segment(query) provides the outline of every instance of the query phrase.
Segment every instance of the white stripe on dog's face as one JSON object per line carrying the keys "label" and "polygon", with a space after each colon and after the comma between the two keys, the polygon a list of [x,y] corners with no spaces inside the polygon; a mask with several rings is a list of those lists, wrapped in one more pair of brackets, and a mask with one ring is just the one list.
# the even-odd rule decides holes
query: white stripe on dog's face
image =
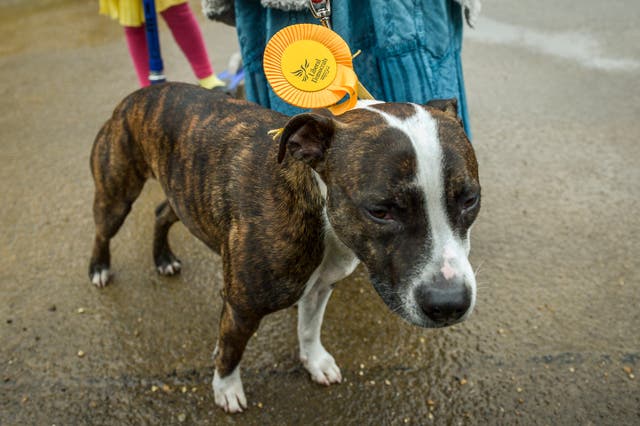
{"label": "white stripe on dog's face", "polygon": [[425,108],[415,105],[416,114],[406,119],[400,119],[374,108],[367,106],[363,108],[380,114],[391,126],[404,132],[412,143],[416,156],[416,183],[425,195],[425,210],[428,221],[430,241],[425,241],[425,249],[423,255],[418,259],[414,269],[414,273],[402,294],[403,304],[408,314],[419,324],[423,316],[415,299],[414,290],[419,286],[432,281],[437,273],[441,273],[447,280],[457,276],[463,278],[464,282],[471,294],[471,304],[463,318],[468,317],[474,307],[476,296],[476,283],[473,271],[467,257],[469,252],[469,232],[463,239],[455,235],[447,214],[443,170],[444,163],[442,146],[438,134],[437,122]]}

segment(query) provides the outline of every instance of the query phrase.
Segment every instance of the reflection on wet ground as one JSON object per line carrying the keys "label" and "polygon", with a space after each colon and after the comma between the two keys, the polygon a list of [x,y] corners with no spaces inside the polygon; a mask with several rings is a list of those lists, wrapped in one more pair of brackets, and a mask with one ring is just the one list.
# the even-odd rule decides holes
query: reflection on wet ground
{"label": "reflection on wet ground", "polygon": [[485,43],[499,44],[515,46],[520,46],[555,57],[572,60],[588,68],[605,71],[637,71],[640,67],[640,61],[635,59],[609,56],[609,52],[605,52],[596,39],[588,34],[577,32],[563,32],[549,33],[499,22],[488,18],[482,18],[478,30],[468,32],[467,37],[472,40]]}
{"label": "reflection on wet ground", "polygon": [[[0,36],[2,40],[0,47],[0,56],[13,55],[25,52],[52,51],[63,49],[70,49],[88,46],[96,46],[121,36],[121,30],[107,19],[97,19],[97,2],[70,0],[38,0],[36,1],[9,1],[7,6],[3,7],[3,12],[0,16]],[[41,71],[46,75],[46,70]]]}
{"label": "reflection on wet ground", "polygon": [[[637,216],[639,170],[637,166],[640,105],[628,95],[635,82],[633,73],[605,73],[568,62],[562,68],[536,52],[470,39],[465,58],[475,137],[483,186],[483,209],[472,238],[472,262],[478,269],[478,307],[469,321],[445,330],[420,330],[391,314],[369,284],[363,268],[339,285],[328,306],[322,339],[341,367],[346,382],[326,389],[312,383],[297,359],[295,308],[269,316],[249,344],[242,370],[250,409],[239,417],[226,416],[215,407],[211,390],[212,358],[220,309],[221,261],[178,225],[171,233],[172,246],[185,264],[181,275],[170,279],[156,275],[150,258],[153,209],[163,198],[158,184],[149,183],[112,245],[115,281],[102,292],[89,285],[86,271],[93,231],[91,212],[92,190],[88,159],[92,139],[117,102],[136,86],[118,25],[97,15],[95,1],[55,1],[39,3],[0,2],[0,77],[4,83],[0,100],[0,219],[0,339],[0,424],[637,424],[640,419],[640,335],[638,244],[640,228]],[[234,30],[202,21],[218,69],[235,49]],[[190,78],[190,70],[164,31],[163,50],[172,78]],[[626,57],[609,51],[608,58]],[[628,29],[621,20],[616,31]]]}

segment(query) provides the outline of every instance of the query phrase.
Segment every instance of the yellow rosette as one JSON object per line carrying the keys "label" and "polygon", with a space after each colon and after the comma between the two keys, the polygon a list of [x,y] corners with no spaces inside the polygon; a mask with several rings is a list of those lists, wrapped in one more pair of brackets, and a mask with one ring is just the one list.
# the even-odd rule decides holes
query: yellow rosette
{"label": "yellow rosette", "polygon": [[[357,101],[358,79],[353,69],[351,52],[345,41],[334,32],[323,26],[311,24],[299,24],[283,28],[271,38],[265,49],[263,64],[266,77],[274,92],[286,102],[302,108],[323,108],[328,107],[331,112],[338,115],[354,107]],[[338,104],[345,96],[349,97]]]}

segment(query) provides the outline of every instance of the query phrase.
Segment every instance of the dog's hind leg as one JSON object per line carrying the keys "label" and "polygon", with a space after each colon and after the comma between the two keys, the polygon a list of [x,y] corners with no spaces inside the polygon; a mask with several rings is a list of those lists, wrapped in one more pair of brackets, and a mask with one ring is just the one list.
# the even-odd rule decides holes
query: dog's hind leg
{"label": "dog's hind leg", "polygon": [[181,271],[181,262],[173,253],[170,248],[168,240],[168,233],[171,226],[180,219],[177,216],[168,201],[166,200],[155,209],[156,220],[154,229],[153,254],[156,267],[158,272],[163,275],[174,275]]}
{"label": "dog's hind leg", "polygon": [[110,239],[114,237],[120,228],[131,209],[133,203],[139,195],[146,180],[147,167],[142,160],[142,155],[130,140],[122,125],[115,123],[112,119],[103,126],[95,141],[91,157],[91,168],[95,185],[95,193],[93,207],[94,218],[96,229],[94,245],[89,267],[89,277],[92,283],[98,287],[103,287],[108,283],[110,276],[110,251],[109,247]]}
{"label": "dog's hind leg", "polygon": [[104,287],[108,282],[110,278],[110,249],[109,247],[110,239],[115,236],[131,209],[132,201],[105,199],[97,193],[94,202],[94,218],[96,226],[96,232],[93,250],[89,268],[89,276],[92,283],[98,287]]}

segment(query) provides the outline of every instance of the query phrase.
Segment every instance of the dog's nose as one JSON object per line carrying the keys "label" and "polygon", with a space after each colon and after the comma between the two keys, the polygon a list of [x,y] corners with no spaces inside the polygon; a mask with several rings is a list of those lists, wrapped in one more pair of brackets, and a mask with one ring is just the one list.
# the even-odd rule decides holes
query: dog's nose
{"label": "dog's nose", "polygon": [[440,273],[432,283],[420,285],[416,290],[416,299],[418,304],[426,316],[435,322],[445,325],[455,322],[465,315],[471,304],[471,295],[469,290],[461,277],[455,277],[452,279],[448,280]]}

